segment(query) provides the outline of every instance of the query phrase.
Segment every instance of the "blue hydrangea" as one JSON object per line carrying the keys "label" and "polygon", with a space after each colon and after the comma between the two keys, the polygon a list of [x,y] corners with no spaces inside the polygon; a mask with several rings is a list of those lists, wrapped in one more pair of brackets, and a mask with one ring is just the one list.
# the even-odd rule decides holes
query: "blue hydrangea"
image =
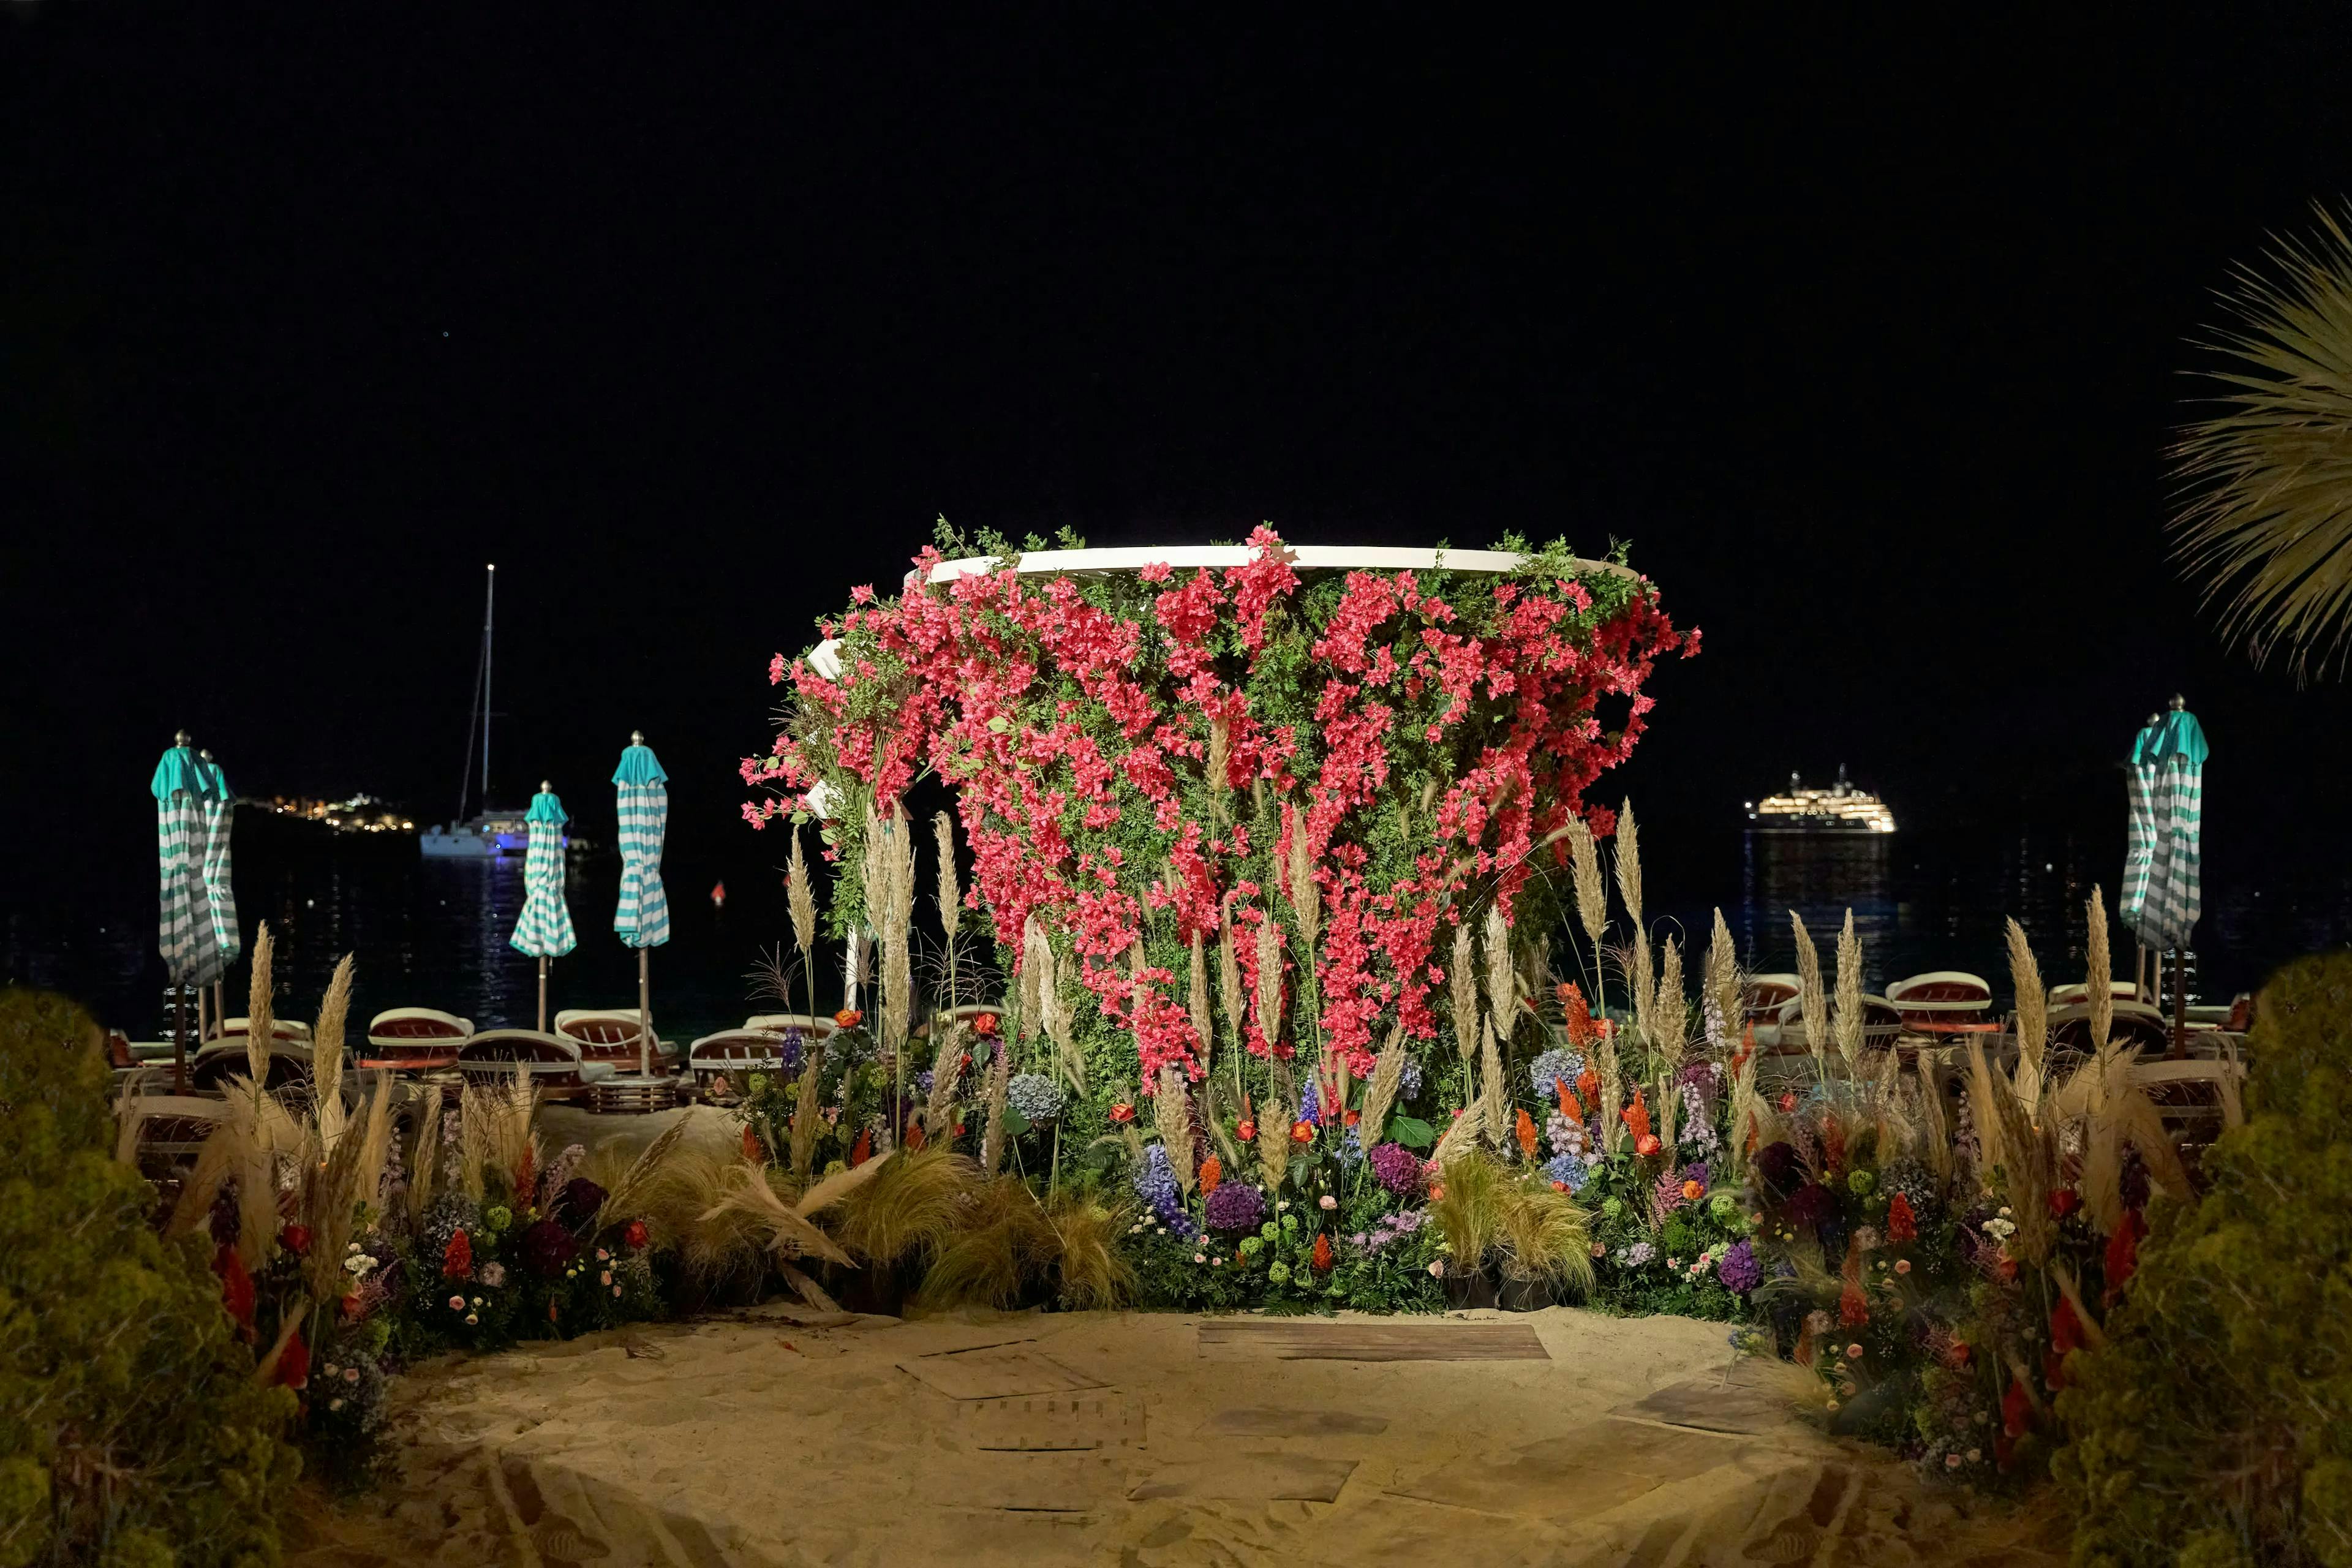
{"label": "blue hydrangea", "polygon": [[1572,1194],[1580,1192],[1589,1180],[1589,1168],[1581,1156],[1563,1153],[1553,1157],[1545,1163],[1543,1168],[1550,1180],[1564,1184]]}
{"label": "blue hydrangea", "polygon": [[1064,1091],[1054,1079],[1043,1074],[1025,1072],[1011,1077],[1006,1089],[1008,1104],[1033,1125],[1042,1125],[1055,1120],[1064,1105]]}
{"label": "blue hydrangea", "polygon": [[1558,1086],[1564,1083],[1573,1089],[1576,1081],[1585,1069],[1585,1060],[1579,1052],[1566,1047],[1557,1047],[1541,1052],[1530,1064],[1528,1068],[1535,1093],[1556,1102],[1558,1096]]}
{"label": "blue hydrangea", "polygon": [[1156,1143],[1149,1146],[1133,1179],[1136,1193],[1171,1234],[1188,1239],[1196,1233],[1183,1205],[1173,1169],[1165,1147]]}

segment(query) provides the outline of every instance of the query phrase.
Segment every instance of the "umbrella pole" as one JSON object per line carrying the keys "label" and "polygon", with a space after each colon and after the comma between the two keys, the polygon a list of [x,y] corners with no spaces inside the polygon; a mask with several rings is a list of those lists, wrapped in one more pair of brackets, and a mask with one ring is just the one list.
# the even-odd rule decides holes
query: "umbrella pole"
{"label": "umbrella pole", "polygon": [[2185,980],[2186,965],[2176,956],[2173,973],[2173,1040],[2169,1055],[2176,1059],[2185,1056]]}
{"label": "umbrella pole", "polygon": [[649,1076],[652,1052],[652,1026],[649,1005],[648,949],[640,947],[639,952],[639,986],[641,1033],[640,1047],[640,1076]]}
{"label": "umbrella pole", "polygon": [[543,954],[538,958],[538,1000],[537,1028],[539,1032],[545,1033],[547,1025],[547,1002],[548,958]]}
{"label": "umbrella pole", "polygon": [[182,983],[174,986],[173,1048],[174,1093],[185,1093],[185,984]]}

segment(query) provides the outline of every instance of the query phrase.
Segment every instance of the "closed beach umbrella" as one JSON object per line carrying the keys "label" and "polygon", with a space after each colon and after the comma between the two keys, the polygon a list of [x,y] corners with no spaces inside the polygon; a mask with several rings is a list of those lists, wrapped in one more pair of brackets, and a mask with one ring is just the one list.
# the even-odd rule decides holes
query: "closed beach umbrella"
{"label": "closed beach umbrella", "polygon": [[641,1046],[641,1074],[651,1071],[652,1034],[646,950],[668,942],[669,921],[660,867],[667,828],[667,775],[640,731],[634,731],[613,776],[616,790],[623,875],[614,929],[625,944],[639,951]]}
{"label": "closed beach umbrella", "polygon": [[[2196,718],[2186,710],[2184,700],[2176,696],[2147,749],[2153,777],[2150,794],[2153,841],[2147,889],[2139,928],[2143,940],[2156,949],[2183,950],[2189,947],[2191,931],[2201,911],[2200,831],[2202,769],[2210,750]],[[2185,964],[2175,961],[2175,1047],[2180,1046],[2185,1029]]]}
{"label": "closed beach umbrella", "polygon": [[243,952],[239,920],[233,889],[231,841],[234,817],[235,798],[224,771],[208,749],[199,753],[207,774],[207,787],[202,801],[205,838],[201,877],[209,906],[211,922],[223,975]]}
{"label": "closed beach umbrella", "polygon": [[576,945],[576,937],[563,893],[565,868],[564,827],[569,816],[545,780],[526,815],[528,843],[525,866],[525,902],[509,943],[516,950],[539,960],[538,1029],[545,1031],[547,1019],[547,961],[568,954]]}
{"label": "closed beach umbrella", "polygon": [[[2150,942],[2141,928],[2153,865],[2155,846],[2154,797],[2156,771],[2150,753],[2162,720],[2152,713],[2133,744],[2125,768],[2127,799],[2127,832],[2126,860],[2119,888],[2118,911],[2121,921],[2139,937],[2143,963]],[[2136,984],[2145,983],[2136,964]]]}
{"label": "closed beach umbrella", "polygon": [[175,1088],[185,1081],[185,991],[188,986],[208,984],[220,976],[223,967],[203,878],[203,860],[205,839],[203,804],[210,773],[191,746],[185,731],[160,758],[150,785],[157,808],[160,904],[159,951],[175,991],[174,1045]]}

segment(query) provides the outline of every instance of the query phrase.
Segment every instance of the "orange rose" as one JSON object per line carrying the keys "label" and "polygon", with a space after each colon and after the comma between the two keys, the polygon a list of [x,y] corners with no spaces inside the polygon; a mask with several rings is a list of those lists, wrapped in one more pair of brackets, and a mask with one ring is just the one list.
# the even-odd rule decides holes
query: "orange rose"
{"label": "orange rose", "polygon": [[857,1009],[845,1007],[834,1014],[834,1021],[838,1028],[845,1029],[855,1028],[862,1022],[863,1013]]}
{"label": "orange rose", "polygon": [[1682,1184],[1681,1193],[1685,1201],[1696,1202],[1704,1195],[1704,1185],[1696,1180],[1687,1180]]}
{"label": "orange rose", "polygon": [[974,1019],[974,1028],[976,1033],[982,1037],[992,1037],[996,1035],[999,1026],[999,1017],[992,1013],[982,1013]]}
{"label": "orange rose", "polygon": [[1244,1142],[1254,1142],[1256,1135],[1256,1128],[1254,1121],[1244,1120],[1238,1124],[1236,1131],[1239,1139]]}
{"label": "orange rose", "polygon": [[1135,1108],[1131,1103],[1120,1102],[1110,1106],[1109,1116],[1114,1122],[1122,1124],[1131,1122],[1135,1117]]}
{"label": "orange rose", "polygon": [[1301,1120],[1295,1122],[1291,1130],[1291,1136],[1294,1142],[1304,1144],[1311,1142],[1315,1136],[1315,1129],[1313,1123]]}

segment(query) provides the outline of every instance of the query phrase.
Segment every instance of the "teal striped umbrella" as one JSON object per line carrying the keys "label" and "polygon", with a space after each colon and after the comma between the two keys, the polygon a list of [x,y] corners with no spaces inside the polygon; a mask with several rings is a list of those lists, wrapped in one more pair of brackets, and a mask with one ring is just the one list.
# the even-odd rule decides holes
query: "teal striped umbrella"
{"label": "teal striped umbrella", "polygon": [[208,786],[202,801],[205,837],[202,879],[210,910],[211,924],[224,971],[242,954],[242,942],[233,886],[231,842],[236,798],[219,764],[207,749],[199,754],[208,775]]}
{"label": "teal striped umbrella", "polygon": [[2201,911],[2200,838],[2202,768],[2210,751],[2198,721],[2185,710],[2184,700],[2177,696],[2145,749],[2153,774],[2150,800],[2153,837],[2149,879],[2139,929],[2150,946],[2164,949],[2186,949],[2192,928]]}
{"label": "teal striped umbrella", "polygon": [[539,1029],[546,1029],[547,961],[568,954],[576,945],[576,937],[563,893],[566,865],[564,827],[569,816],[545,780],[526,815],[528,843],[525,865],[525,902],[509,943],[516,950],[539,960]]}
{"label": "teal striped umbrella", "polygon": [[2126,765],[2128,817],[2126,859],[2119,893],[2119,915],[2124,923],[2140,936],[2144,946],[2149,942],[2141,927],[2153,868],[2156,840],[2154,802],[2157,771],[2150,753],[2162,720],[2152,714],[2134,742]]}
{"label": "teal striped umbrella", "polygon": [[623,876],[614,927],[625,943],[639,951],[641,1048],[641,1073],[650,1073],[652,1047],[647,950],[668,942],[670,931],[667,899],[659,870],[667,830],[667,774],[639,731],[635,731],[612,776],[616,791]]}
{"label": "teal striped umbrella", "polygon": [[224,970],[201,872],[205,836],[202,804],[211,776],[183,731],[160,759],[150,784],[157,809],[160,909],[159,951],[176,992],[173,1047],[175,1083],[184,1079],[185,1057],[184,998],[187,986],[210,984]]}

